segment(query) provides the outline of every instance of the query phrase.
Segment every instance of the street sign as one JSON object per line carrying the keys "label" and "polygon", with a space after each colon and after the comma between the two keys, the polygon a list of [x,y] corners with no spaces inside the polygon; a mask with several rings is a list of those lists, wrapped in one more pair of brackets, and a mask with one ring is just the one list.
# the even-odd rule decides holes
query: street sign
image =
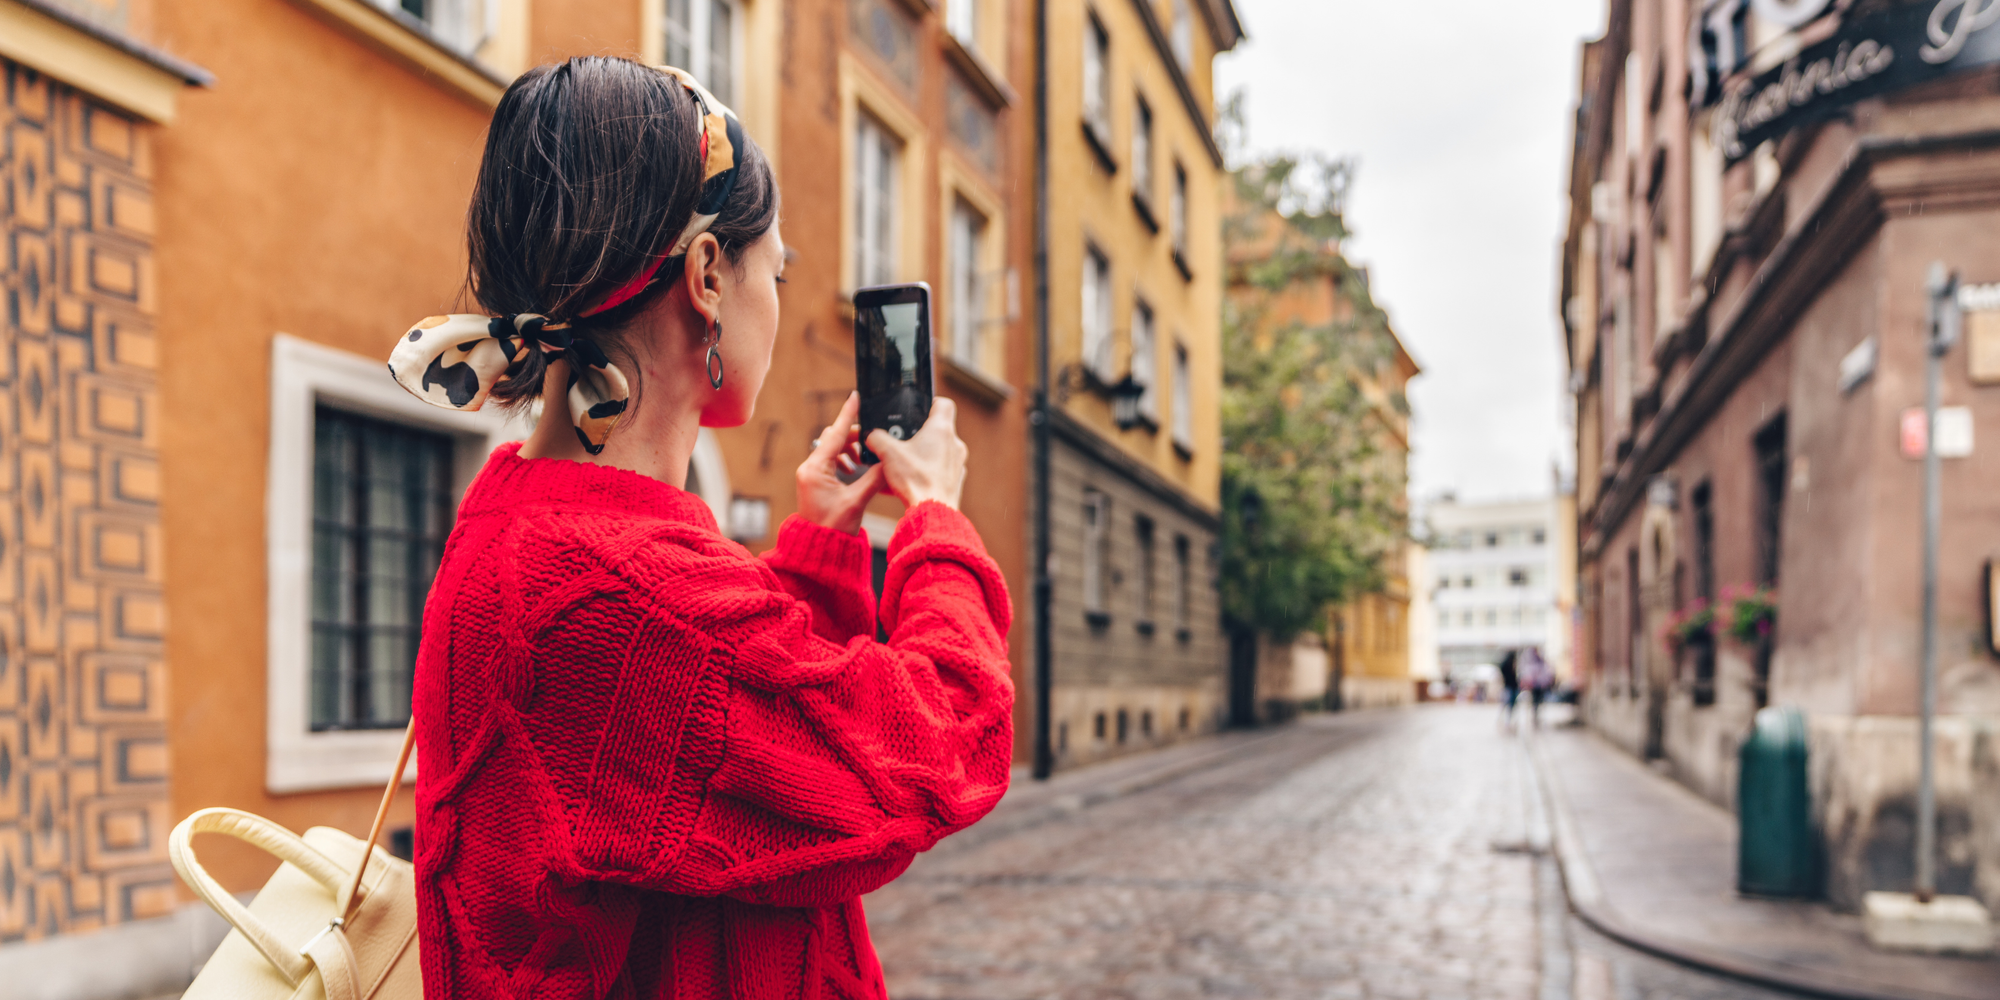
{"label": "street sign", "polygon": [[[1974,438],[1972,414],[1969,407],[1941,407],[1938,412],[1938,452],[1940,458],[1967,458],[1974,451]],[[1923,407],[1913,407],[1902,411],[1900,423],[1901,453],[1907,458],[1920,460],[1925,457],[1926,443],[1924,411]]]}

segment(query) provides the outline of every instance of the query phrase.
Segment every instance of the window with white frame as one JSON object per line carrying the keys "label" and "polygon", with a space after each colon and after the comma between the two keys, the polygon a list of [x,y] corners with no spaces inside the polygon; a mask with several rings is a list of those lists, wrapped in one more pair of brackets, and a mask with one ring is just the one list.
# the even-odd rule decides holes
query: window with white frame
{"label": "window with white frame", "polygon": [[281,335],[274,337],[266,511],[267,567],[266,787],[274,794],[372,785],[387,779],[401,744],[399,728],[407,719],[420,610],[458,499],[494,447],[527,431],[494,406],[474,413],[432,408],[382,376],[380,361]]}
{"label": "window with white frame", "polygon": [[962,198],[956,198],[950,222],[948,265],[949,269],[950,355],[954,361],[966,367],[981,369],[985,367],[984,338],[988,310],[981,270],[981,251],[986,235],[988,220]]}
{"label": "window with white frame", "polygon": [[1153,151],[1153,115],[1147,102],[1141,97],[1136,100],[1131,148],[1133,193],[1147,206],[1149,215],[1154,202],[1153,181],[1151,170]]}
{"label": "window with white frame", "polygon": [[897,234],[900,223],[900,175],[903,146],[901,139],[864,110],[856,113],[853,173],[854,233],[853,268],[856,287],[893,283],[897,278]]}
{"label": "window with white frame", "polygon": [[1177,162],[1174,167],[1174,185],[1171,197],[1170,214],[1170,235],[1172,250],[1184,265],[1187,253],[1188,217],[1188,180],[1185,168]]}
{"label": "window with white frame", "polygon": [[1100,615],[1108,612],[1108,582],[1110,502],[1107,495],[1094,489],[1085,489],[1083,506],[1084,538],[1082,567],[1084,607],[1087,613]]}
{"label": "window with white frame", "polygon": [[493,32],[497,18],[497,3],[493,0],[369,0],[373,5],[407,22],[415,22],[431,38],[462,55],[470,55],[482,45]]}
{"label": "window with white frame", "polygon": [[1140,413],[1150,420],[1157,421],[1158,401],[1155,387],[1157,380],[1157,353],[1154,312],[1144,300],[1137,300],[1134,304],[1131,332],[1132,353],[1130,367],[1131,380],[1143,389],[1139,399]]}
{"label": "window with white frame", "polygon": [[663,0],[665,7],[665,56],[667,64],[684,69],[696,77],[725,105],[733,105],[736,100],[742,13],[737,0]]}
{"label": "window with white frame", "polygon": [[1108,144],[1110,137],[1110,62],[1108,33],[1093,14],[1087,16],[1084,43],[1083,89],[1083,113],[1085,125],[1093,130],[1100,141]]}
{"label": "window with white frame", "polygon": [[1107,257],[1094,246],[1087,246],[1084,258],[1082,293],[1082,335],[1083,362],[1090,372],[1106,384],[1115,381],[1113,351],[1114,339],[1112,330],[1113,312],[1110,263]]}
{"label": "window with white frame", "polygon": [[1173,443],[1184,451],[1192,452],[1194,444],[1193,435],[1191,375],[1188,352],[1184,345],[1175,344],[1172,378],[1172,433]]}
{"label": "window with white frame", "polygon": [[947,30],[963,45],[968,49],[976,51],[980,48],[977,39],[979,29],[980,11],[980,0],[947,0],[945,16]]}
{"label": "window with white frame", "polygon": [[1171,47],[1175,57],[1184,72],[1191,73],[1194,59],[1194,21],[1188,0],[1173,0],[1173,23],[1171,29]]}

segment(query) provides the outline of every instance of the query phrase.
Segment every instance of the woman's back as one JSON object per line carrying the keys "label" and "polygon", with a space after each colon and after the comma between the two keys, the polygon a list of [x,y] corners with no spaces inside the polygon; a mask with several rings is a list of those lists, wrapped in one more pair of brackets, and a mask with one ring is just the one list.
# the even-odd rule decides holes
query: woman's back
{"label": "woman's back", "polygon": [[511,445],[496,454],[467,497],[430,602],[415,697],[420,747],[418,866],[427,993],[444,996],[880,996],[881,981],[857,898],[900,874],[917,852],[984,815],[1006,790],[1012,747],[1012,692],[1003,642],[1011,614],[1000,576],[962,516],[938,503],[913,508],[894,541],[882,620],[891,643],[878,644],[866,539],[791,519],[764,561],[721,537],[700,500],[646,476],[576,462],[520,459]]}

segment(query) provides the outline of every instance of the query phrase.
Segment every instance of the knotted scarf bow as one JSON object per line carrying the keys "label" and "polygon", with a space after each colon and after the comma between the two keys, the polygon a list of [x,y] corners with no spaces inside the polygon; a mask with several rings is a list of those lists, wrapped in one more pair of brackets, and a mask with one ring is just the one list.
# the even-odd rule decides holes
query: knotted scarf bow
{"label": "knotted scarf bow", "polygon": [[[515,375],[531,350],[560,356],[569,363],[568,403],[579,441],[591,455],[600,454],[629,401],[629,382],[592,339],[537,313],[498,317],[469,314],[434,315],[413,325],[397,344],[387,363],[394,380],[420,399],[437,406],[466,411],[481,409],[497,383]],[[691,93],[698,107],[699,146],[703,164],[701,191],[693,214],[668,253],[653,257],[637,275],[578,318],[596,315],[627,302],[651,286],[660,267],[668,260],[685,254],[695,239],[711,226],[734,191],[743,133],[735,115],[689,74],[675,67],[656,67]]]}

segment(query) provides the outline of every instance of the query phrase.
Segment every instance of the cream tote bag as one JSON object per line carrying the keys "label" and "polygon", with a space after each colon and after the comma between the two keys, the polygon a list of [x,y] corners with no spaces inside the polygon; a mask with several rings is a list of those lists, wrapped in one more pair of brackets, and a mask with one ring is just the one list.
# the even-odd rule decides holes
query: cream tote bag
{"label": "cream tote bag", "polygon": [[[419,1000],[422,993],[412,864],[374,849],[410,757],[415,723],[411,723],[366,843],[338,830],[317,826],[301,837],[264,818],[239,810],[218,807],[197,811],[177,825],[169,839],[169,856],[183,881],[234,927],[183,996],[183,1000]],[[192,838],[201,832],[230,836],[277,856],[283,863],[246,909],[201,867],[192,850]]]}

